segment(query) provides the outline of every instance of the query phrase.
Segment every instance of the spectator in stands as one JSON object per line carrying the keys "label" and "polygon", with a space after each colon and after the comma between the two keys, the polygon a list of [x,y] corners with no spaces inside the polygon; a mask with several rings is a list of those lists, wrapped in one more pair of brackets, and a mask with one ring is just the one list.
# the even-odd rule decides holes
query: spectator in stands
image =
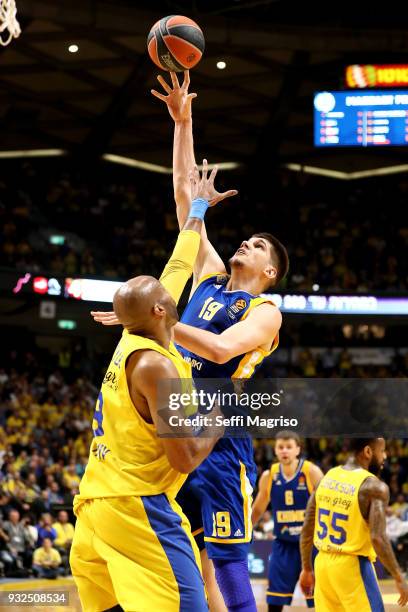
{"label": "spectator in stands", "polygon": [[50,542],[54,542],[57,536],[57,533],[52,524],[52,517],[50,513],[44,513],[41,518],[40,522],[37,526],[38,534],[38,544],[41,546],[45,538],[52,540]]}
{"label": "spectator in stands", "polygon": [[50,538],[44,538],[42,545],[34,551],[33,560],[33,569],[39,578],[56,579],[59,572],[59,567],[61,563],[61,558],[59,552],[53,546]]}
{"label": "spectator in stands", "polygon": [[74,534],[74,526],[69,521],[68,513],[62,509],[58,514],[58,519],[53,525],[56,532],[57,536],[54,541],[54,544],[56,547],[64,549],[69,552],[72,542]]}
{"label": "spectator in stands", "polygon": [[13,567],[15,562],[14,558],[9,550],[8,546],[10,539],[8,535],[4,530],[3,520],[0,520],[0,577],[3,577],[4,573],[7,574],[11,573]]}
{"label": "spectator in stands", "polygon": [[20,513],[16,510],[10,510],[8,517],[8,521],[5,521],[2,528],[9,538],[8,543],[8,549],[15,563],[18,568],[26,567],[30,567],[31,563],[32,551],[29,538],[26,532],[25,525],[20,519]]}
{"label": "spectator in stands", "polygon": [[62,563],[66,571],[69,572],[69,555],[74,534],[74,526],[69,521],[68,513],[64,510],[58,512],[58,520],[52,525],[58,534],[54,542],[54,545],[61,554]]}

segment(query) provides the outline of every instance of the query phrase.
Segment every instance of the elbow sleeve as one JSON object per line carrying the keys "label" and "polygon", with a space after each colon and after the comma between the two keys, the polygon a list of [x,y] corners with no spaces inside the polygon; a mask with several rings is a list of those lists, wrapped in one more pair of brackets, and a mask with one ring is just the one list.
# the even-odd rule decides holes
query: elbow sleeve
{"label": "elbow sleeve", "polygon": [[179,235],[178,239],[171,257],[164,269],[160,279],[160,281],[176,302],[177,304],[186,285],[192,273],[194,264],[197,257],[200,245],[200,234],[192,230],[182,230]]}

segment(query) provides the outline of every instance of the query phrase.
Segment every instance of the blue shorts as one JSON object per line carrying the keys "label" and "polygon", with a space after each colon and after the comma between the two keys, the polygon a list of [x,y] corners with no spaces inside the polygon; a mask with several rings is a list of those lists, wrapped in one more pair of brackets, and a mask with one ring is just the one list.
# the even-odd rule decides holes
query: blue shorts
{"label": "blue shorts", "polygon": [[244,462],[239,459],[236,453],[226,452],[225,446],[219,449],[216,447],[203,463],[191,474],[178,495],[177,500],[190,521],[192,532],[200,549],[205,546],[209,558],[214,559],[238,561],[247,558],[252,537],[252,523],[251,519],[252,505],[252,493],[256,478],[256,467],[252,460]]}
{"label": "blue shorts", "polygon": [[[266,600],[269,605],[291,605],[293,594],[301,572],[302,567],[299,542],[290,542],[280,539],[275,539],[272,543],[272,552],[269,559],[269,581]],[[314,604],[313,597],[306,599],[308,607],[313,608]]]}

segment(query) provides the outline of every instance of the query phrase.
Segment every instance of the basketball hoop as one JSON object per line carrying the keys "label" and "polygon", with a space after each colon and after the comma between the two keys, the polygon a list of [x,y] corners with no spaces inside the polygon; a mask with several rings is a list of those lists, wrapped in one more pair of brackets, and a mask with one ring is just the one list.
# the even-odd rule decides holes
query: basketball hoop
{"label": "basketball hoop", "polygon": [[[17,11],[15,0],[0,0],[0,45],[7,46],[11,42],[12,38],[17,38],[21,33],[21,29],[16,17]],[[3,40],[3,33],[8,31],[8,36],[7,40]]]}

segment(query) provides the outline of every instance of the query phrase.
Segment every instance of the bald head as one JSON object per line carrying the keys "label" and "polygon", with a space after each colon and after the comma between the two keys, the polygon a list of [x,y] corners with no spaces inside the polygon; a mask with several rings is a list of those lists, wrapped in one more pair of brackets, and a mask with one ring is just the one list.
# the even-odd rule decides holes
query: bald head
{"label": "bald head", "polygon": [[143,334],[143,332],[151,332],[161,319],[167,319],[167,325],[174,325],[178,319],[176,306],[174,301],[158,280],[150,276],[138,276],[124,283],[115,294],[113,300],[113,305],[114,311],[121,324],[129,331],[137,332]]}

